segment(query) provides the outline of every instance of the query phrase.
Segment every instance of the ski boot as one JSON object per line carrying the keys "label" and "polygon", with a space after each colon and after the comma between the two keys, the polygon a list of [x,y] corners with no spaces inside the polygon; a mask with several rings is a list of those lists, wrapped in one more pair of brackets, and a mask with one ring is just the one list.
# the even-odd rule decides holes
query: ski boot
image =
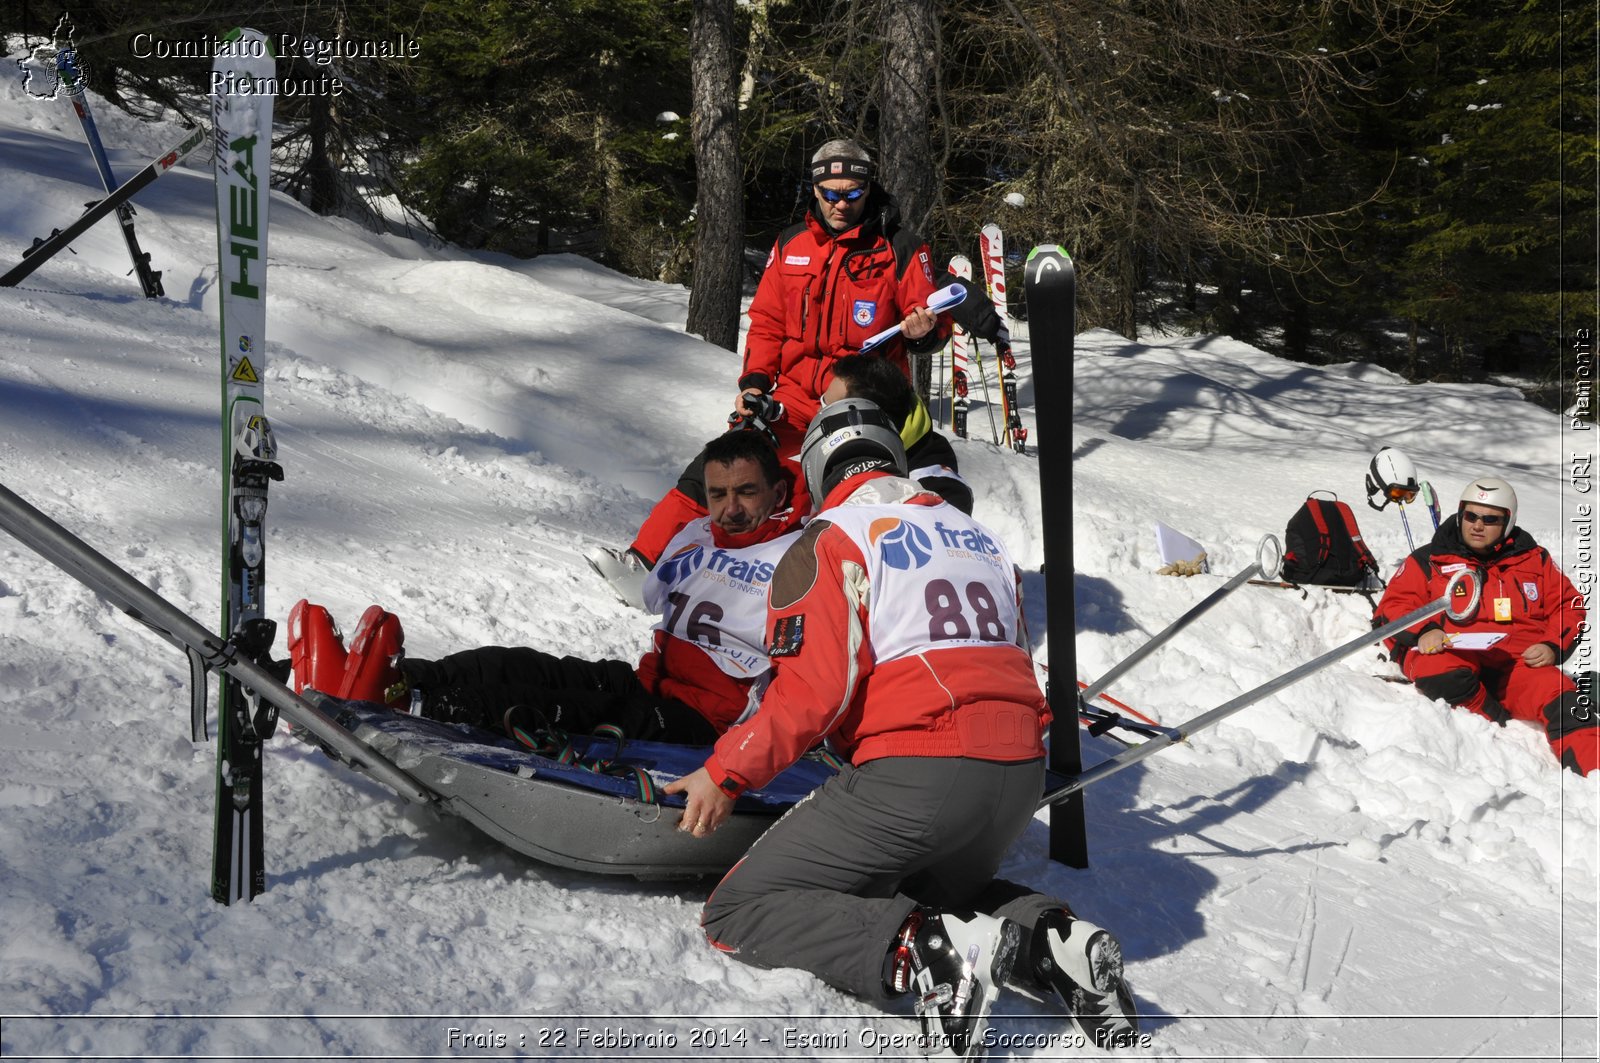
{"label": "ski boot", "polygon": [[619,550],[603,545],[599,545],[585,552],[584,556],[592,568],[610,584],[613,591],[621,601],[638,609],[647,611],[643,597],[644,583],[652,567],[638,552],[632,549]]}
{"label": "ski boot", "polygon": [[351,640],[345,670],[335,695],[344,699],[380,703],[405,712],[409,706],[411,692],[399,667],[403,654],[404,634],[398,617],[373,604],[363,613]]}
{"label": "ski boot", "polygon": [[922,1053],[927,1059],[955,1060],[979,1060],[985,1056],[984,1031],[1000,986],[1009,979],[1021,938],[1020,925],[988,915],[944,913],[919,906],[907,917],[889,953],[886,981],[893,992],[915,994],[914,1008],[922,1024]]}
{"label": "ski boot", "polygon": [[1110,933],[1061,909],[1053,909],[1042,914],[1032,932],[1027,951],[1031,971],[1018,971],[1025,977],[1029,974],[1058,994],[1084,1037],[1096,1048],[1128,1047],[1137,1040],[1138,1028],[1135,1004],[1123,976],[1123,963],[1120,944]]}
{"label": "ski boot", "polygon": [[347,652],[337,625],[326,608],[301,598],[289,612],[287,637],[295,694],[302,694],[307,688],[335,695],[342,682],[347,662]]}

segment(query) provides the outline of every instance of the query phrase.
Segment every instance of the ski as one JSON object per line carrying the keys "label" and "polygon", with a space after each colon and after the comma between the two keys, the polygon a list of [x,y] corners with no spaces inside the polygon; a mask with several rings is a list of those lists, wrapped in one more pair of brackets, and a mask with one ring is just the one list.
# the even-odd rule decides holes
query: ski
{"label": "ski", "polygon": [[[1049,739],[1049,768],[1076,778],[1083,770],[1078,718],[1088,706],[1076,687],[1072,461],[1071,417],[1059,417],[1050,423],[1060,426],[1046,431],[1041,420],[1036,444],[1041,490],[1041,516],[1047,613],[1047,666],[1052,675],[1065,678],[1055,701]],[[1071,410],[1075,340],[1075,270],[1071,258],[1059,247],[1044,244],[1031,250],[1024,267],[1024,293],[1028,309],[1034,385],[1038,409]],[[1063,796],[1050,811],[1050,858],[1074,867],[1088,867],[1085,809],[1081,792]]]}
{"label": "ski", "polygon": [[[56,67],[83,131],[106,192],[111,193],[116,189],[117,183],[88,104],[87,94],[75,50],[66,48],[56,54]],[[160,271],[151,270],[150,255],[141,249],[134,230],[134,209],[131,202],[123,202],[116,211],[136,275],[146,298],[158,298],[164,295]]]}
{"label": "ski", "polygon": [[[283,478],[272,430],[264,411],[266,263],[273,94],[258,90],[275,77],[275,60],[266,37],[254,29],[235,29],[224,38],[213,66],[213,84],[228,88],[213,94],[218,235],[222,397],[222,632],[245,656],[259,660],[269,652],[275,635],[275,623],[265,617],[265,520],[270,482]],[[262,746],[276,725],[276,710],[229,676],[220,683],[217,720],[218,744],[212,899],[224,904],[250,900],[265,889],[262,837]]]}
{"label": "ski", "polygon": [[[984,266],[985,285],[1003,327],[1009,332],[1008,303],[1005,277],[1003,235],[998,225],[992,222],[984,225],[980,232],[980,248]],[[1019,453],[1026,453],[1027,430],[1022,424],[1018,410],[1017,387],[1015,376],[1015,360],[1008,346],[996,343],[996,363],[1002,399],[1002,417],[1005,427],[1003,435],[1006,443]]]}
{"label": "ski", "polygon": [[55,230],[50,237],[38,239],[24,254],[22,262],[0,277],[0,286],[15,286],[99,221],[129,201],[135,195],[171,169],[180,160],[201,143],[205,136],[205,130],[197,127],[172,149],[156,159],[101,200],[91,204],[79,218],[65,229]]}
{"label": "ski", "polygon": [[[948,345],[951,367],[951,427],[955,435],[961,438],[968,438],[967,420],[969,408],[968,387],[968,351],[971,341],[965,330],[958,324],[952,327],[951,338]],[[950,260],[949,271],[956,276],[970,281],[972,273],[970,260],[962,255],[956,255]]]}

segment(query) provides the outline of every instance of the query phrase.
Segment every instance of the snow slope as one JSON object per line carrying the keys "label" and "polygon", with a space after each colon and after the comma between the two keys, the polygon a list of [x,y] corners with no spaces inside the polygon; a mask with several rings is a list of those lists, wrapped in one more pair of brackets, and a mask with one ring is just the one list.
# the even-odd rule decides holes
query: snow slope
{"label": "snow slope", "polygon": [[[185,663],[171,649],[11,539],[0,535],[0,1045],[6,1058],[291,1057],[902,1058],[914,1023],[831,991],[801,971],[756,971],[712,951],[696,928],[708,881],[643,885],[531,863],[279,736],[267,756],[269,890],[231,910],[208,900],[213,749],[188,741]],[[1598,791],[1557,767],[1531,727],[1497,728],[1373,677],[1390,668],[1369,649],[1088,791],[1093,867],[1077,871],[1049,863],[1042,815],[1003,871],[1062,897],[1121,936],[1149,1043],[1126,1055],[1165,1059],[1595,1059]],[[491,642],[632,659],[646,642],[650,619],[613,601],[579,556],[593,542],[623,543],[687,458],[722,425],[739,360],[682,333],[686,292],[629,279],[569,256],[512,263],[376,236],[277,199],[272,208],[268,398],[286,472],[269,512],[271,612],[309,595],[349,623],[373,600],[398,611],[418,657]],[[1359,501],[1365,463],[1380,444],[1401,446],[1449,498],[1478,472],[1501,471],[1519,490],[1522,522],[1576,574],[1579,542],[1565,455],[1587,442],[1503,388],[1406,384],[1370,366],[1296,366],[1224,338],[1141,343],[1094,331],[1080,337],[1073,413],[1080,669],[1095,678],[1246,564],[1314,487]],[[0,479],[207,624],[216,622],[219,479],[214,235],[207,161],[198,155],[139,197],[139,232],[172,298],[140,299],[114,227],[101,226],[0,301]],[[1112,693],[1169,724],[1188,719],[1367,629],[1360,598],[1246,588],[1119,683]],[[0,78],[0,248],[10,257],[98,192],[67,104],[34,101]],[[1034,636],[1044,633],[1037,462],[976,441],[955,444],[984,518],[1028,566]],[[1047,1007],[1011,995],[996,1010],[997,1057],[1086,1058]],[[1208,544],[1213,574],[1185,580],[1154,575],[1157,518]],[[128,173],[175,138],[173,128],[141,126],[100,109],[116,166]],[[1370,543],[1387,567],[1408,550],[1399,518],[1356,506]],[[1061,413],[1035,424],[1026,345],[1019,343],[1024,418],[1037,433],[1067,430]],[[1086,737],[1091,762],[1119,747]]]}

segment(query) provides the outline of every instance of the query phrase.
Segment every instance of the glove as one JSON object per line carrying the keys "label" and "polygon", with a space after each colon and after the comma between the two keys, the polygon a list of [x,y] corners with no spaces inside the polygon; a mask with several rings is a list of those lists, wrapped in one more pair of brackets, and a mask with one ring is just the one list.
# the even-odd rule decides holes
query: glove
{"label": "glove", "polygon": [[996,340],[997,354],[1003,366],[1008,370],[1014,370],[1016,366],[1015,358],[1010,345],[1008,337],[1004,336],[1004,331],[1002,328],[1002,337]]}
{"label": "glove", "polygon": [[1192,576],[1206,571],[1207,555],[1203,553],[1193,559],[1186,561],[1175,561],[1157,570],[1158,575]]}

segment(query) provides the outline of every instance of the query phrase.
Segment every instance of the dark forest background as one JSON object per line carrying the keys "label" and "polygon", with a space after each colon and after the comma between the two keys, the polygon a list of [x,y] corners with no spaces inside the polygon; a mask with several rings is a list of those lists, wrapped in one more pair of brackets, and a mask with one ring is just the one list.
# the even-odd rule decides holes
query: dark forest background
{"label": "dark forest background", "polygon": [[[519,255],[575,250],[631,274],[691,285],[690,330],[732,347],[738,304],[776,233],[806,208],[805,160],[825,137],[853,135],[875,150],[885,182],[942,262],[960,250],[975,258],[978,227],[997,220],[1015,257],[1037,243],[1061,243],[1079,264],[1081,328],[1101,326],[1133,338],[1161,327],[1224,333],[1302,362],[1370,361],[1416,380],[1512,377],[1547,406],[1557,404],[1565,349],[1593,320],[1596,285],[1596,25],[1593,7],[1553,0],[648,0],[388,0],[247,5],[203,0],[107,0],[64,7],[0,0],[0,31],[48,41],[65,9],[92,88],[134,114],[205,119],[208,58],[192,50],[239,23],[308,43],[417,45],[415,58],[281,56],[281,79],[339,78],[343,94],[279,95],[275,184],[319,212],[392,225],[397,201],[437,239]],[[195,57],[146,58],[153,40]],[[1012,305],[1021,298],[1020,265],[1012,262]]]}

